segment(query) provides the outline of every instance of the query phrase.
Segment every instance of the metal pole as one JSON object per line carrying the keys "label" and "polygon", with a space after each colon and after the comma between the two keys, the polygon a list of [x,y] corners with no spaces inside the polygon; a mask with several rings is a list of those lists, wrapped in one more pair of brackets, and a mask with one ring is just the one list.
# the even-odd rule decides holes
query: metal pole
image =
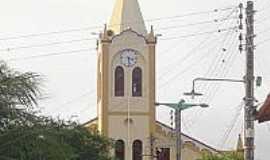
{"label": "metal pole", "polygon": [[245,102],[245,117],[244,115],[245,125],[244,123],[245,130],[244,135],[245,139],[244,144],[245,144],[244,157],[245,160],[254,160],[254,136],[255,132],[254,127],[254,115],[255,111],[254,102],[254,4],[251,0],[247,2],[246,14],[247,18],[246,19],[246,33],[247,31],[246,38],[246,71],[245,82],[246,80],[245,87],[246,91]]}
{"label": "metal pole", "polygon": [[176,142],[176,160],[181,160],[181,109],[177,109],[175,112],[176,116],[175,114],[176,128],[176,135],[177,133]]}

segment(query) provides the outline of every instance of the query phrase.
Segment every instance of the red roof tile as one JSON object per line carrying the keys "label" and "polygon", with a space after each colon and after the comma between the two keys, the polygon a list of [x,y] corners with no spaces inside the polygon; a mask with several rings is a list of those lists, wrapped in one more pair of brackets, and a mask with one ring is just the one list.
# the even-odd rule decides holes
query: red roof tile
{"label": "red roof tile", "polygon": [[263,105],[259,110],[256,116],[256,117],[259,122],[260,123],[268,121],[270,121],[270,94],[269,94]]}

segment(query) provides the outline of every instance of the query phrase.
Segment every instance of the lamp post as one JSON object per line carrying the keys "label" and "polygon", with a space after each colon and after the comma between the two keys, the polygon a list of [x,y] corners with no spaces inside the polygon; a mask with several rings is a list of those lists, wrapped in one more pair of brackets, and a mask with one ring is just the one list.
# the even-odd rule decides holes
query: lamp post
{"label": "lamp post", "polygon": [[191,96],[191,97],[193,100],[195,96],[202,96],[203,94],[195,92],[195,83],[198,81],[207,81],[226,82],[242,83],[246,83],[245,82],[244,80],[233,79],[229,79],[213,78],[207,78],[199,77],[201,78],[197,78],[193,79],[192,86],[192,91],[187,93],[185,93],[183,94],[187,96]]}
{"label": "lamp post", "polygon": [[176,138],[176,160],[181,160],[181,116],[182,118],[181,112],[186,109],[193,108],[191,107],[199,106],[203,108],[210,107],[206,104],[200,104],[186,103],[185,100],[181,99],[178,103],[156,103],[157,106],[162,105],[167,106],[175,110],[175,124]]}

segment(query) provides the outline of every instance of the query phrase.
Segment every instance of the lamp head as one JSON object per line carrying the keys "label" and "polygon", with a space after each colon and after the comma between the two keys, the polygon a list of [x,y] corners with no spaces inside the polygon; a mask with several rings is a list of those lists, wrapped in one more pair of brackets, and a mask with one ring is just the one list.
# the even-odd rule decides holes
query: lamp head
{"label": "lamp head", "polygon": [[204,108],[208,108],[209,106],[209,105],[204,103],[199,105],[201,106],[200,107]]}
{"label": "lamp head", "polygon": [[195,90],[190,91],[192,92],[185,92],[184,95],[187,96],[191,96],[192,99],[196,98],[194,97],[197,96],[201,96],[204,94],[195,92]]}

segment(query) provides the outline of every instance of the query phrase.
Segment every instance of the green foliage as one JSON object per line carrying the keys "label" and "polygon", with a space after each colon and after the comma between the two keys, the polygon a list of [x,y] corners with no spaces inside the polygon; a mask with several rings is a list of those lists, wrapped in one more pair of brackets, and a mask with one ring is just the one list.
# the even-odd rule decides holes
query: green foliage
{"label": "green foliage", "polygon": [[59,121],[55,121],[50,119],[44,118],[43,121],[36,122],[29,126],[20,126],[7,130],[4,134],[0,135],[0,155],[20,160],[110,160],[109,151],[111,145],[111,141],[99,135],[90,133],[86,129],[75,123]]}
{"label": "green foliage", "polygon": [[32,118],[25,115],[25,110],[33,108],[37,104],[37,100],[41,97],[41,92],[39,88],[41,81],[40,76],[34,73],[29,72],[23,73],[17,72],[7,67],[7,66],[4,62],[0,61],[0,132],[11,125],[18,125],[27,119],[24,118]]}
{"label": "green foliage", "polygon": [[22,73],[16,72],[10,69],[2,62],[0,62],[0,159],[3,160],[110,160],[109,151],[112,144],[110,140],[97,134],[88,132],[85,128],[71,121],[55,120],[51,118],[38,116],[30,110],[36,105],[41,94],[39,88],[41,80],[40,76],[34,73],[26,72],[28,73]]}
{"label": "green foliage", "polygon": [[22,73],[11,70],[13,69],[8,68],[6,64],[4,62],[0,61],[0,106],[9,106],[9,107],[17,105],[25,106],[29,107],[32,106],[38,102],[36,101],[40,94],[40,88],[39,90],[41,79],[40,81],[40,76],[34,73],[30,72]]}
{"label": "green foliage", "polygon": [[214,154],[204,154],[202,158],[198,159],[199,160],[244,160],[243,154],[241,153],[236,152],[232,152],[230,153],[226,153],[218,154],[212,155]]}

